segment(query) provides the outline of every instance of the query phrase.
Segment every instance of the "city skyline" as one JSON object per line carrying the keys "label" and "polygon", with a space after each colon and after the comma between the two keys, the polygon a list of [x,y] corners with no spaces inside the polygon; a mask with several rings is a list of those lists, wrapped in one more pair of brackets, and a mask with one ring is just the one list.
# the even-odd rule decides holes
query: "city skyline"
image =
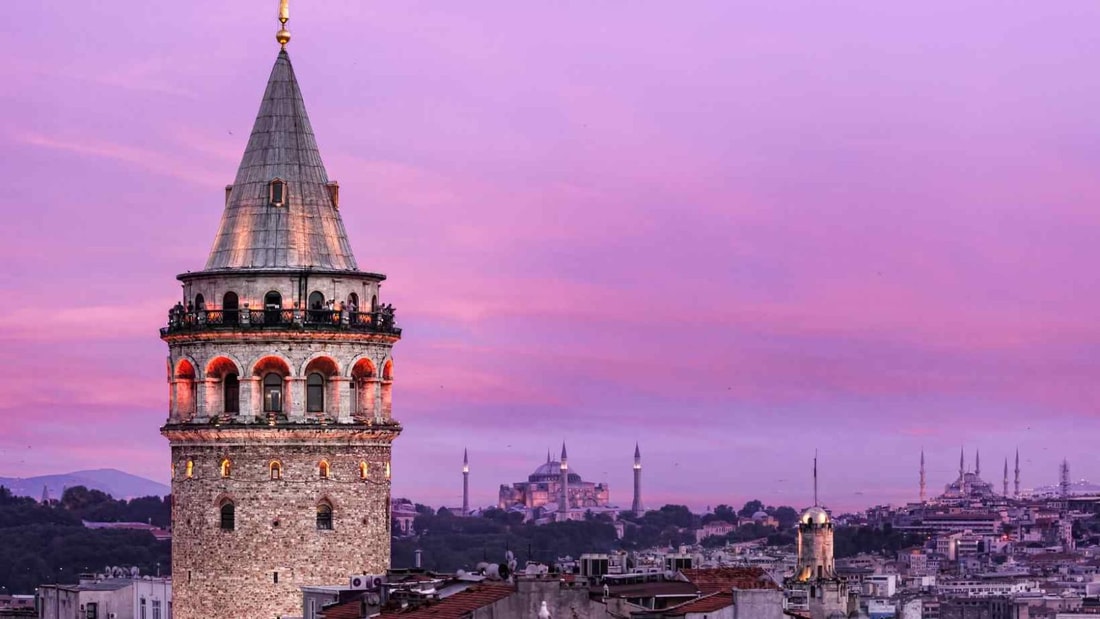
{"label": "city skyline", "polygon": [[[642,5],[627,16],[609,6],[516,7],[501,3],[416,8],[336,2],[295,7],[294,61],[328,171],[341,185],[341,212],[362,268],[390,275],[385,291],[406,334],[396,358],[395,416],[406,426],[394,452],[394,496],[457,506],[461,500],[461,451],[470,449],[471,506],[490,504],[499,486],[528,475],[544,449],[564,440],[572,449],[571,468],[611,486],[612,502],[629,509],[634,443],[645,453],[645,504],[683,503],[695,507],[752,500],[808,506],[813,450],[821,451],[821,501],[840,510],[917,499],[919,451],[925,448],[930,495],[951,481],[959,446],[987,454],[990,471],[1020,448],[1024,488],[1058,483],[1058,464],[1068,457],[1075,478],[1097,477],[1088,439],[1097,429],[1096,292],[1098,164],[1097,78],[1080,68],[1097,48],[1087,28],[1100,7],[921,6],[735,7],[709,2],[681,14]],[[274,57],[268,1],[223,5],[199,1],[169,15],[139,2],[100,7],[91,14],[53,5],[12,7],[0,32],[20,50],[0,72],[12,88],[0,101],[11,122],[0,135],[8,214],[2,225],[6,306],[0,313],[1,392],[0,475],[26,476],[108,466],[166,481],[170,459],[157,431],[165,417],[164,351],[156,333],[179,294],[171,278],[202,266],[256,108],[263,78]],[[1031,36],[1036,19],[1058,24],[1057,35]],[[920,34],[935,25],[934,45]]]}

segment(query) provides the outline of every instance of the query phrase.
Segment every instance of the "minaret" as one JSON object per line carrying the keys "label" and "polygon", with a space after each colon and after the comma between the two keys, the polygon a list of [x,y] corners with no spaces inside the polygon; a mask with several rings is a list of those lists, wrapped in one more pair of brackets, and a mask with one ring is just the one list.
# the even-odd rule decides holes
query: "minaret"
{"label": "minaret", "polygon": [[560,463],[561,478],[560,482],[561,486],[561,498],[559,506],[560,518],[562,520],[568,519],[570,509],[569,500],[569,479],[566,446],[563,441]]}
{"label": "minaret", "polygon": [[1060,476],[1060,493],[1062,498],[1068,498],[1070,494],[1070,475],[1068,459],[1065,459],[1061,465]]}
{"label": "minaret", "polygon": [[980,451],[976,449],[975,456],[975,472],[974,470],[975,477],[980,478],[981,469],[980,468]]}
{"label": "minaret", "polygon": [[1008,461],[1006,456],[1004,463],[1003,482],[1003,496],[1007,498],[1009,496],[1008,491],[1009,484],[1008,467]]}
{"label": "minaret", "polygon": [[919,499],[921,504],[926,503],[926,481],[925,458],[923,447],[920,456],[920,477],[919,482],[920,486]]}
{"label": "minaret", "polygon": [[41,502],[44,506],[48,504],[50,499],[49,494],[48,487],[44,484],[43,489]]}
{"label": "minaret", "polygon": [[1020,472],[1019,451],[1017,447],[1015,457],[1015,472],[1014,495],[1017,500],[1020,496]]}
{"label": "minaret", "polygon": [[632,508],[633,513],[638,516],[642,515],[644,512],[641,496],[641,478],[642,470],[640,450],[639,446],[637,442],[634,454],[633,474],[634,478],[634,490]]}
{"label": "minaret", "polygon": [[960,482],[964,478],[965,472],[964,456],[964,452],[962,448],[960,448],[959,473]]}
{"label": "minaret", "polygon": [[[345,582],[349,574],[383,574],[390,566],[390,494],[391,448],[403,427],[392,417],[393,347],[400,338],[392,307],[379,303],[379,287],[386,276],[358,267],[341,219],[338,186],[328,178],[286,47],[289,40],[287,1],[279,6],[279,49],[232,186],[212,188],[223,217],[204,267],[177,276],[183,285],[183,301],[171,309],[160,337],[168,346],[169,412],[161,431],[171,445],[173,614],[176,619],[269,617],[301,615],[303,587]],[[205,205],[178,202],[167,202],[183,218],[194,218]]]}
{"label": "minaret", "polygon": [[465,516],[469,515],[470,511],[469,504],[469,472],[468,453],[466,449],[464,449],[463,465],[462,469],[463,475],[463,494],[462,515]]}

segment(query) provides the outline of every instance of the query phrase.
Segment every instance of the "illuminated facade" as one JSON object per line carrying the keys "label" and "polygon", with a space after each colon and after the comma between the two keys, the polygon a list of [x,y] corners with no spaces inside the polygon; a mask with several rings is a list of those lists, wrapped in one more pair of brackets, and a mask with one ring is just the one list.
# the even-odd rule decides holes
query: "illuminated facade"
{"label": "illuminated facade", "polygon": [[[607,484],[584,481],[575,470],[570,470],[567,463],[552,460],[548,452],[546,462],[538,467],[528,478],[527,482],[517,482],[511,485],[500,485],[498,508],[503,509],[524,508],[532,510],[551,505],[559,510],[559,518],[568,518],[561,513],[568,512],[582,515],[587,508],[605,508],[609,506],[609,488]],[[568,506],[563,505],[563,498],[568,495]],[[563,444],[563,459],[565,456],[565,448]]]}
{"label": "illuminated facade", "polygon": [[[392,307],[380,303],[380,286],[385,276],[358,269],[341,221],[338,185],[328,180],[285,46],[275,60],[255,123],[233,185],[226,187],[223,218],[204,269],[180,275],[184,298],[172,309],[160,336],[168,345],[169,417],[161,432],[170,441],[172,463],[174,616],[179,619],[279,617],[301,612],[301,586],[344,583],[350,574],[383,573],[390,565],[390,446],[402,428],[392,417],[393,346],[400,338]],[[284,11],[280,42],[288,40]]]}

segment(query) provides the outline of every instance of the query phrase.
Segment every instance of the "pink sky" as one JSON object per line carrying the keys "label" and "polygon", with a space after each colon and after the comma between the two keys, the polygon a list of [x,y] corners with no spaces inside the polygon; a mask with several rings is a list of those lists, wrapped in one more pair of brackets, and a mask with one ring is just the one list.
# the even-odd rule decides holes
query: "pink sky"
{"label": "pink sky", "polygon": [[[981,450],[987,478],[999,485],[1002,460],[1020,446],[1025,487],[1054,483],[1060,458],[1069,458],[1074,477],[1100,478],[1094,452],[1100,414],[1100,89],[1097,3],[659,2],[445,3],[294,0],[289,47],[329,174],[341,183],[341,209],[360,267],[389,275],[384,291],[406,333],[397,350],[395,414],[407,428],[394,449],[394,494],[433,504],[460,502],[462,449],[471,450],[473,504],[492,504],[499,484],[521,480],[566,439],[573,467],[589,480],[610,482],[613,502],[629,506],[632,445],[642,443],[647,503],[683,502],[697,508],[758,497],[772,504],[808,505],[813,449],[820,450],[822,500],[841,509],[916,498],[919,449],[926,448],[931,489],[952,481],[960,446]],[[157,432],[168,411],[159,328],[179,290],[175,274],[202,268],[276,52],[275,0],[81,3],[47,0],[6,6],[0,30],[7,52],[0,66],[0,197],[0,288],[0,475],[22,476],[110,466],[165,481],[169,448]]]}

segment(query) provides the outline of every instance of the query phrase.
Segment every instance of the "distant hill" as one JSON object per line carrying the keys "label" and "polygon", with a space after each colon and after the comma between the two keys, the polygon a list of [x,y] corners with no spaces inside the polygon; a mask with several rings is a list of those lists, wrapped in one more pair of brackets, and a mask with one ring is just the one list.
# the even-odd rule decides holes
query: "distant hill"
{"label": "distant hill", "polygon": [[0,477],[0,485],[9,488],[13,494],[41,499],[44,485],[48,489],[50,498],[59,499],[66,487],[83,486],[105,492],[117,499],[127,499],[145,496],[164,496],[170,494],[169,486],[115,469],[97,469],[61,474],[22,478],[12,478]]}

